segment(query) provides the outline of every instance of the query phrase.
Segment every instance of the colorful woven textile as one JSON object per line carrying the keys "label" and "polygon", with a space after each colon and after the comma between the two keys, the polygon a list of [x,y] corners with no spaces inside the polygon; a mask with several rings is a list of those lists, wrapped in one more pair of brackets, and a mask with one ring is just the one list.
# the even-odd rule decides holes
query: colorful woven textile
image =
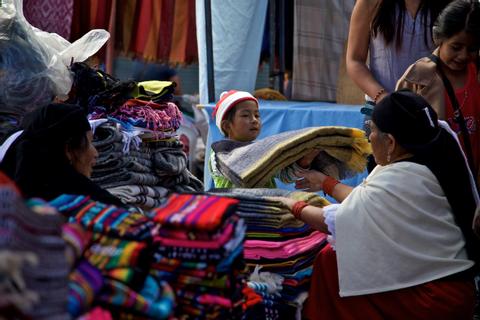
{"label": "colorful woven textile", "polygon": [[160,281],[148,275],[143,289],[137,292],[133,290],[121,282],[113,279],[106,279],[104,287],[98,300],[128,311],[147,316],[152,319],[165,319],[171,314],[174,304],[174,293],[170,286],[164,281]]}
{"label": "colorful woven textile", "polygon": [[116,48],[125,53],[132,53],[147,60],[168,61],[171,63],[190,63],[197,60],[195,5],[195,0],[145,0],[140,2],[136,1],[119,1],[117,11],[121,13],[117,16],[117,33]]}
{"label": "colorful woven textile", "polygon": [[308,251],[315,248],[319,249],[325,241],[327,235],[316,231],[306,237],[279,242],[266,241],[260,240],[249,240],[245,241],[245,258],[248,259],[271,258],[285,258],[287,259],[299,252]]}
{"label": "colorful woven textile", "polygon": [[161,224],[165,227],[180,227],[191,230],[208,231],[214,230],[219,227],[228,216],[232,214],[236,207],[238,201],[234,199],[226,198],[215,196],[182,194],[173,194],[168,199],[164,205],[151,211],[149,214],[155,221]]}
{"label": "colorful woven textile", "polygon": [[85,229],[126,239],[131,239],[138,240],[151,238],[155,231],[155,223],[145,216],[138,212],[130,212],[123,208],[105,204],[91,200],[89,197],[83,196],[62,195],[49,203],[55,207],[64,215],[71,218],[70,220],[80,223]]}
{"label": "colorful woven textile", "polygon": [[[338,127],[313,127],[298,130],[285,132],[250,143],[246,143],[224,140],[213,143],[212,147],[215,152],[217,166],[221,173],[238,186],[250,188],[264,186],[277,172],[300,159],[314,148],[321,149],[334,159],[344,163],[348,171],[342,172],[339,167],[337,178],[344,178],[355,172],[362,172],[365,168],[367,155],[372,151],[363,131],[354,128]],[[322,165],[336,164],[322,161]]]}
{"label": "colorful woven textile", "polygon": [[[249,318],[286,319],[294,318],[294,314],[301,304],[300,298],[308,291],[314,257],[326,243],[326,235],[314,230],[303,222],[294,218],[288,209],[281,203],[264,198],[268,196],[282,196],[304,201],[312,205],[322,207],[329,204],[325,199],[313,193],[260,188],[248,189],[232,189],[216,190],[212,193],[219,195],[233,197],[239,200],[237,213],[245,222],[247,226],[244,254],[246,264],[252,273],[250,279],[255,276],[255,284],[251,286],[264,297],[263,309],[250,312]],[[270,292],[264,292],[269,288]],[[276,296],[270,296],[273,292]]]}
{"label": "colorful woven textile", "polygon": [[181,113],[176,105],[171,102],[167,102],[160,104],[150,101],[149,102],[137,99],[129,99],[118,109],[109,115],[110,116],[129,123],[135,126],[149,129],[155,131],[175,131],[179,128],[182,118]]}
{"label": "colorful woven textile", "polygon": [[142,265],[141,261],[144,263],[149,261],[151,254],[146,243],[129,240],[125,240],[110,238],[105,236],[101,236],[96,240],[95,240],[85,252],[84,256],[92,265],[100,269],[104,272],[111,269],[124,268],[128,268],[134,266],[138,266]]}
{"label": "colorful woven textile", "polygon": [[103,286],[103,279],[100,271],[85,260],[82,260],[72,272],[69,277],[69,283],[68,306],[67,306],[69,314],[73,317],[77,317],[88,309],[93,302],[95,297]]}

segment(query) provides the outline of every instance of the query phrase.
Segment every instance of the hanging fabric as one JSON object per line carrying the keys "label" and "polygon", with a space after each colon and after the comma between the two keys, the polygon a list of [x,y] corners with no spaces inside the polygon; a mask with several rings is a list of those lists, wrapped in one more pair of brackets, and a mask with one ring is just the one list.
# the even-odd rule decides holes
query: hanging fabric
{"label": "hanging fabric", "polygon": [[294,30],[294,43],[292,93],[292,100],[307,100],[336,101],[337,82],[339,73],[340,63],[348,33],[349,20],[354,4],[354,0],[342,1],[332,0],[326,1],[298,0],[295,3]]}
{"label": "hanging fabric", "polygon": [[34,26],[44,31],[58,34],[68,40],[70,37],[73,14],[74,0],[24,0],[24,4],[23,6],[25,18]]}

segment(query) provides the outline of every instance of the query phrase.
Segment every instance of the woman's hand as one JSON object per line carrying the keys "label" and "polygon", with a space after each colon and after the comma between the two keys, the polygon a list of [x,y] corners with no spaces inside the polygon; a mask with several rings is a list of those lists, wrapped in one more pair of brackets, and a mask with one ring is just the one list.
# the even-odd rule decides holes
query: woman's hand
{"label": "woman's hand", "polygon": [[296,200],[285,197],[266,197],[267,200],[275,201],[279,202],[283,204],[291,210],[293,206],[297,201]]}
{"label": "woman's hand", "polygon": [[300,189],[306,191],[313,192],[322,191],[322,186],[324,181],[327,176],[321,172],[313,170],[311,170],[304,172],[297,172],[296,174],[300,179],[296,181],[295,186],[296,189]]}
{"label": "woman's hand", "polygon": [[320,152],[322,150],[318,149],[314,149],[304,156],[299,160],[297,162],[298,165],[303,168],[309,168],[311,163]]}

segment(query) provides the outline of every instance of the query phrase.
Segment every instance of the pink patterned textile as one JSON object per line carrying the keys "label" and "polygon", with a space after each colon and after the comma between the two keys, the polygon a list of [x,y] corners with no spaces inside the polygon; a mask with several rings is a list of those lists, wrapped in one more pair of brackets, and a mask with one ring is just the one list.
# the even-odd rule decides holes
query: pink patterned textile
{"label": "pink patterned textile", "polygon": [[56,33],[66,39],[69,39],[71,31],[73,12],[73,8],[74,0],[24,0],[23,2],[25,18],[34,26],[44,31],[49,32]]}
{"label": "pink patterned textile", "polygon": [[322,246],[327,236],[327,235],[318,231],[314,231],[309,235],[305,237],[282,241],[247,240],[244,242],[244,255],[246,259],[252,259],[252,260],[265,258],[268,259],[287,259],[297,254],[309,251],[316,247]]}

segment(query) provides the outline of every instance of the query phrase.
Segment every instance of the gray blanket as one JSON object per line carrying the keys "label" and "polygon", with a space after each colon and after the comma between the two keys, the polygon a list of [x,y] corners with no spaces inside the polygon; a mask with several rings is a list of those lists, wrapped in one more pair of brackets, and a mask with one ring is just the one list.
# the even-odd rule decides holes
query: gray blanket
{"label": "gray blanket", "polygon": [[263,186],[280,170],[299,160],[313,149],[321,149],[320,158],[314,162],[314,168],[321,171],[334,168],[327,173],[337,178],[345,178],[353,174],[364,170],[366,163],[366,158],[370,152],[370,146],[363,131],[354,128],[338,127],[314,127],[285,132],[250,143],[244,143],[227,140],[218,141],[212,144],[218,168],[220,172],[236,185],[242,187],[251,188]]}

